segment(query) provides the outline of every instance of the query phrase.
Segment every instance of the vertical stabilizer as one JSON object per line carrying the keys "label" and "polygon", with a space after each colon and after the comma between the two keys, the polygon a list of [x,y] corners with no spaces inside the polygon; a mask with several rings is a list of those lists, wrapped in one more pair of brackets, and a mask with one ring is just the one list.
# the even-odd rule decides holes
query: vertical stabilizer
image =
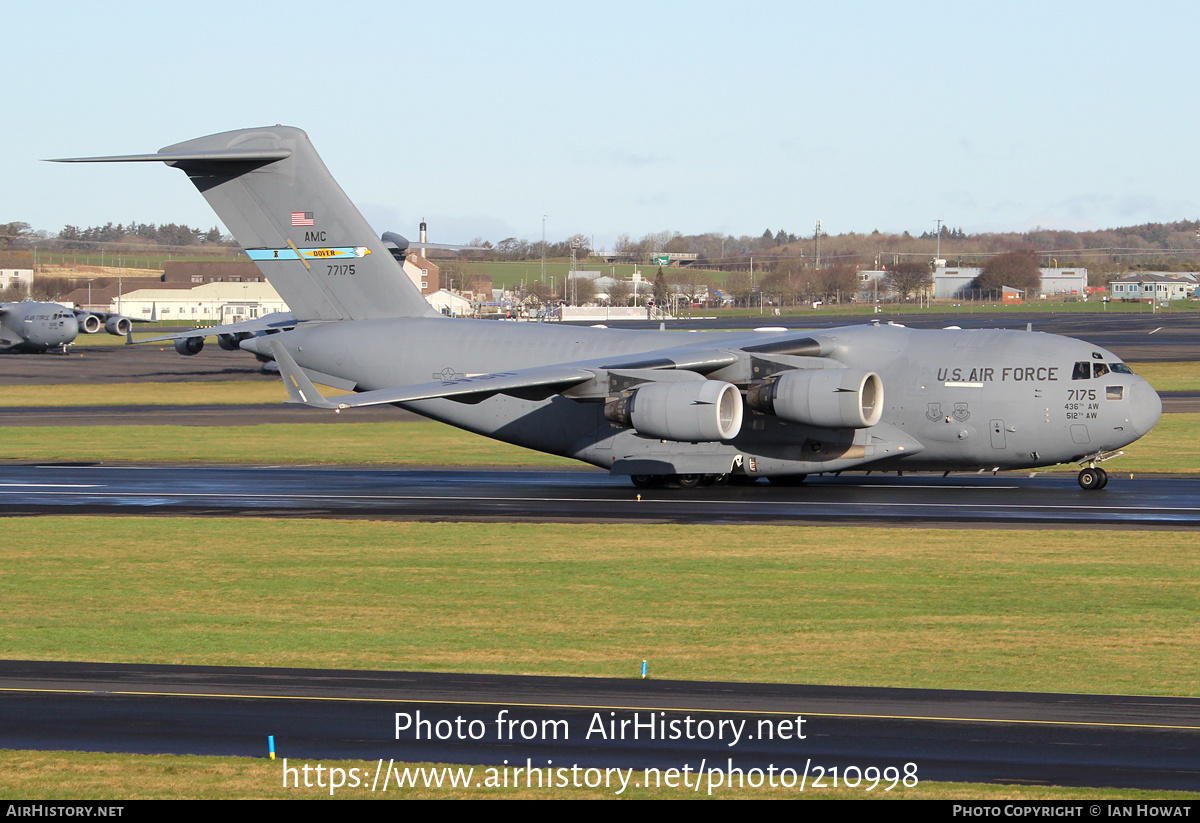
{"label": "vertical stabilizer", "polygon": [[292,127],[274,126],[209,135],[163,148],[157,154],[73,159],[69,162],[163,161],[184,171],[288,305],[298,320],[335,320],[437,315],[339,186],[302,130]]}

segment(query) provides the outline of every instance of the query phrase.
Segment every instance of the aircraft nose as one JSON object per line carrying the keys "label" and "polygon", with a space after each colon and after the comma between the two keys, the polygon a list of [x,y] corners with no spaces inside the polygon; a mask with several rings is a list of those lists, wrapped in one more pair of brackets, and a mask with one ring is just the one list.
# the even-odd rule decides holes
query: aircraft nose
{"label": "aircraft nose", "polygon": [[1139,436],[1144,436],[1156,425],[1162,415],[1162,403],[1160,398],[1153,388],[1144,380],[1139,378],[1133,382],[1130,388],[1130,404],[1129,409],[1131,425]]}

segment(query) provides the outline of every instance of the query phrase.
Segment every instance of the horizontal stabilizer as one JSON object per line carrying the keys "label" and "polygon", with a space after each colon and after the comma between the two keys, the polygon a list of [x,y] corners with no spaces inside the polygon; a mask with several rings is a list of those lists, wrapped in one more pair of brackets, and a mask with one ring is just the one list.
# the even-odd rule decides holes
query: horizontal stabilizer
{"label": "horizontal stabilizer", "polygon": [[168,164],[187,161],[210,162],[270,162],[285,159],[291,155],[290,150],[214,150],[202,152],[162,152],[147,154],[50,159],[50,162],[75,163],[128,162],[164,162]]}

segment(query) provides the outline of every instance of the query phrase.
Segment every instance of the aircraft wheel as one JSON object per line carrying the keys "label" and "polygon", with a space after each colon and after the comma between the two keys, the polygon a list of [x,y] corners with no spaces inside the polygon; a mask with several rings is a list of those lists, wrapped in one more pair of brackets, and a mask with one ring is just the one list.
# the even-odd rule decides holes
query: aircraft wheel
{"label": "aircraft wheel", "polygon": [[631,475],[630,480],[635,487],[644,489],[661,487],[664,483],[665,477],[661,475]]}
{"label": "aircraft wheel", "polygon": [[1081,470],[1078,476],[1078,482],[1082,489],[1087,490],[1098,490],[1104,487],[1107,483],[1107,473],[1102,469],[1091,467]]}
{"label": "aircraft wheel", "polygon": [[768,477],[768,481],[773,485],[786,486],[797,486],[803,484],[807,477],[807,474],[796,474],[792,475],[777,475]]}
{"label": "aircraft wheel", "polygon": [[681,488],[689,489],[699,486],[705,476],[698,474],[678,474],[672,476],[673,484]]}

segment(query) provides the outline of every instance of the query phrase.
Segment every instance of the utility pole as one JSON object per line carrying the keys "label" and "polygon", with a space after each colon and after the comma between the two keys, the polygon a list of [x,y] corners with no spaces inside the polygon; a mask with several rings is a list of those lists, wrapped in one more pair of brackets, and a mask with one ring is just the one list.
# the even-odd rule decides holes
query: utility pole
{"label": "utility pole", "polygon": [[545,267],[546,245],[546,223],[547,215],[543,213],[542,222],[541,260],[541,279],[544,284],[545,281]]}
{"label": "utility pole", "polygon": [[820,243],[820,239],[822,232],[822,228],[821,219],[816,220],[814,235],[815,243],[815,269],[821,269]]}
{"label": "utility pole", "polygon": [[580,246],[579,242],[577,238],[572,238],[570,243],[571,253],[571,273],[567,274],[571,283],[572,299],[571,301],[573,305],[577,305],[577,280],[579,275],[577,269],[577,253]]}

